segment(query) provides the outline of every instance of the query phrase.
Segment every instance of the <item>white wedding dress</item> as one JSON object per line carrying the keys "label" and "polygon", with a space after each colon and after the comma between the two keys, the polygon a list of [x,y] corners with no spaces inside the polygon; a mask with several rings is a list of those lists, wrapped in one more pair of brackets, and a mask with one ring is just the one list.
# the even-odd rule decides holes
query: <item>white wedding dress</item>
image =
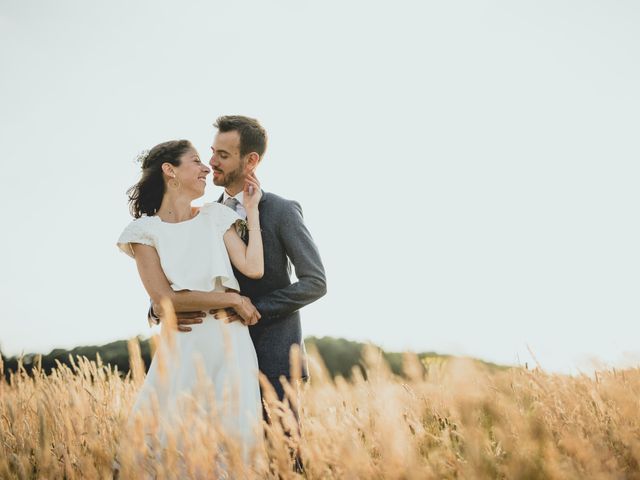
{"label": "white wedding dress", "polygon": [[[199,403],[204,417],[215,407],[218,419],[225,432],[239,441],[245,454],[261,440],[261,422],[262,416],[257,357],[247,327],[238,322],[226,323],[207,314],[202,323],[193,325],[191,332],[177,332],[171,336],[174,348],[170,349],[167,342],[161,343],[154,357],[143,385],[132,410],[132,416],[138,413],[151,413],[156,405],[166,428],[180,423],[185,410],[185,399],[193,400],[200,391],[203,378],[215,392],[215,402]],[[193,219],[177,223],[166,223],[156,216],[144,216],[131,222],[125,229],[118,240],[118,248],[133,258],[132,242],[153,246],[157,251],[165,274],[174,290],[223,291],[227,288],[239,290],[223,240],[223,235],[240,217],[231,209],[221,204],[213,203],[204,205]]]}

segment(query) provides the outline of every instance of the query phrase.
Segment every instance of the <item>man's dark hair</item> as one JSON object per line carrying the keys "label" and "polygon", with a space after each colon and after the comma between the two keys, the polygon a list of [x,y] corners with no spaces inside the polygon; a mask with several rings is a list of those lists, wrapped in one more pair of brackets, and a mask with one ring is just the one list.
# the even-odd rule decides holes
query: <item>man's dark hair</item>
{"label": "man's dark hair", "polygon": [[238,115],[228,115],[224,116],[220,116],[213,125],[222,133],[233,131],[237,131],[240,137],[240,155],[242,157],[252,152],[256,152],[261,159],[267,147],[267,135],[265,130],[256,119]]}

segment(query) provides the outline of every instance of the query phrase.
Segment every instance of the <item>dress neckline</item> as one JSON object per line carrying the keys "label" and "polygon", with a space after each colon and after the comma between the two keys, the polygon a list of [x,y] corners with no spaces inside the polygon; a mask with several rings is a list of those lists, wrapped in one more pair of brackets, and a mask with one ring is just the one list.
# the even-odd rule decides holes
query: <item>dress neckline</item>
{"label": "dress neckline", "polygon": [[156,218],[158,222],[168,225],[178,225],[187,223],[191,222],[197,218],[201,216],[200,208],[192,218],[178,222],[166,222],[161,219],[157,214],[150,217],[152,218]]}

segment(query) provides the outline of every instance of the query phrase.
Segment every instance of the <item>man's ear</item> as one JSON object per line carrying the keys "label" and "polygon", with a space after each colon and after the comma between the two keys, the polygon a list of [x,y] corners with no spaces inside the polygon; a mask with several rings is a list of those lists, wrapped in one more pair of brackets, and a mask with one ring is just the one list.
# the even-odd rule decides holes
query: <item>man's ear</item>
{"label": "man's ear", "polygon": [[252,153],[248,154],[247,161],[247,165],[250,171],[252,171],[256,168],[260,161],[260,156],[256,153],[258,152],[250,152]]}

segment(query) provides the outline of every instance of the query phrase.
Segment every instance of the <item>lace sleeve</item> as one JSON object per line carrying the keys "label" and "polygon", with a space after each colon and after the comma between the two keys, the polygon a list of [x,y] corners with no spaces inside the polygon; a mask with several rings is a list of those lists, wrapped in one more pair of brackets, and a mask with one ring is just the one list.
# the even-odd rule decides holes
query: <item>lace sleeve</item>
{"label": "lace sleeve", "polygon": [[124,230],[117,241],[117,245],[119,249],[130,257],[134,258],[134,252],[131,244],[138,243],[150,246],[155,247],[154,235],[151,232],[149,223],[145,217],[132,221]]}
{"label": "lace sleeve", "polygon": [[243,222],[242,218],[232,209],[220,203],[213,203],[203,206],[201,212],[212,217],[217,230],[222,236],[229,228],[237,222]]}

